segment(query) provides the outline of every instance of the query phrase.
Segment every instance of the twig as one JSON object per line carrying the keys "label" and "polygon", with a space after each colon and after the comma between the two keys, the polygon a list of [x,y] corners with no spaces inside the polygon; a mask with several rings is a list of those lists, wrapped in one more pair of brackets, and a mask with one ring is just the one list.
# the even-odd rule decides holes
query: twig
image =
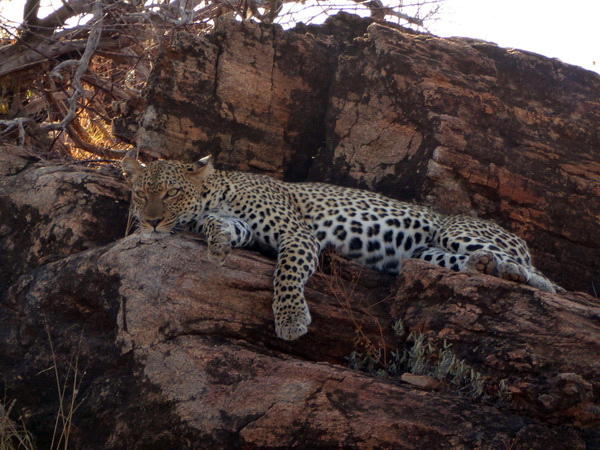
{"label": "twig", "polygon": [[109,95],[116,99],[123,100],[129,100],[132,96],[132,94],[127,92],[120,86],[113,82],[108,81],[101,79],[98,75],[91,73],[93,74],[87,74],[82,77],[85,82],[105,92]]}
{"label": "twig", "polygon": [[69,136],[77,146],[87,152],[106,157],[110,157],[116,160],[122,159],[125,155],[125,151],[119,151],[113,150],[106,148],[97,146],[93,144],[83,141],[70,125],[65,128]]}
{"label": "twig", "polygon": [[342,280],[341,266],[340,261],[344,259],[335,253],[329,252],[331,273],[330,276],[326,276],[319,270],[317,274],[326,284],[329,290],[336,299],[338,303],[347,314],[354,326],[357,334],[357,343],[363,346],[369,354],[376,355],[381,351],[384,366],[387,365],[387,349],[384,331],[383,327],[378,318],[370,312],[369,308],[361,308],[361,312],[364,314],[376,324],[379,332],[379,345],[369,336],[365,330],[364,319],[359,321],[354,312],[351,301],[360,278],[363,267],[361,267],[359,273],[353,279],[348,290]]}
{"label": "twig", "polygon": [[[80,148],[90,153],[115,159],[120,159],[124,156],[124,152],[112,150],[108,148],[97,146],[88,142],[89,136],[86,130],[81,125],[78,119],[78,114],[73,117],[70,123],[67,124],[63,130],[66,131],[70,139]],[[56,98],[55,94],[48,90],[44,90],[44,94],[47,100],[48,104],[52,106],[65,117],[68,114],[63,103]],[[80,112],[80,113],[88,107],[86,105]]]}
{"label": "twig", "polygon": [[17,127],[19,131],[19,145],[24,147],[26,134],[25,128],[25,124],[31,124],[35,125],[35,122],[31,118],[25,117],[21,117],[10,120],[0,120],[0,125],[4,125],[8,127],[4,130],[2,130],[2,134],[5,134],[11,131],[13,127]]}
{"label": "twig", "polygon": [[57,68],[65,68],[76,63],[77,67],[71,84],[75,90],[72,96],[69,100],[69,110],[67,114],[61,122],[49,124],[42,127],[43,131],[48,132],[66,128],[69,123],[75,118],[79,99],[85,96],[85,92],[81,80],[83,74],[87,71],[91,59],[100,39],[102,30],[102,19],[103,11],[101,2],[96,0],[92,8],[95,21],[91,28],[84,53],[79,61],[69,60],[58,65],[56,69],[51,72],[51,76],[58,73]]}

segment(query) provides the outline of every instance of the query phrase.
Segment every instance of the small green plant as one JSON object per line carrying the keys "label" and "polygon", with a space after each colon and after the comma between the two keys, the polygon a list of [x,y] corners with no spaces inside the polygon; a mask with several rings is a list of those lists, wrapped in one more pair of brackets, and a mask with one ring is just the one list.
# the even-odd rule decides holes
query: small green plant
{"label": "small green plant", "polygon": [[[369,352],[361,353],[353,351],[347,359],[351,368],[387,378],[392,378],[407,372],[419,375],[427,375],[435,378],[452,387],[454,391],[460,395],[472,398],[480,398],[485,396],[485,382],[483,376],[463,360],[457,357],[451,348],[452,344],[444,340],[440,348],[429,336],[419,332],[412,331],[407,335],[405,348],[391,350],[389,358],[385,358],[380,348],[377,352]],[[395,336],[400,338],[405,334],[406,330],[402,321],[398,320],[392,326]]]}
{"label": "small green plant", "polygon": [[396,337],[400,338],[404,335],[406,331],[402,320],[398,319],[392,326],[392,330],[393,330]]}
{"label": "small green plant", "polygon": [[383,371],[384,376],[387,376],[387,372],[383,368],[382,353],[380,348],[375,355],[369,352],[361,353],[353,351],[347,359],[349,364],[349,367],[355,370],[358,370],[372,374],[379,374],[380,371]]}
{"label": "small green plant", "polygon": [[512,393],[509,388],[508,382],[506,379],[502,379],[498,384],[498,398],[502,401],[510,401],[512,398]]}

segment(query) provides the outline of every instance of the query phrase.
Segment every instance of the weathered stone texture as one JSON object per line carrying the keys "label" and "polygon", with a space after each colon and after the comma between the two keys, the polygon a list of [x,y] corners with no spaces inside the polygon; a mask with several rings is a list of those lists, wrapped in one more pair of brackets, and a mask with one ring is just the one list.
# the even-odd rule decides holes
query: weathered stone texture
{"label": "weathered stone texture", "polygon": [[[330,166],[324,158],[324,170],[331,178],[341,172],[365,185],[398,197],[419,199],[445,213],[465,213],[494,219],[526,238],[534,249],[537,265],[571,288],[590,290],[600,271],[598,246],[600,233],[600,138],[596,124],[600,118],[600,79],[596,74],[533,54],[502,49],[487,43],[456,39],[450,40],[425,35],[411,36],[383,26],[371,25],[367,39],[358,40],[354,47],[343,54],[338,65],[339,81],[332,90],[329,118]],[[395,130],[397,135],[390,140],[387,135]]]}
{"label": "weathered stone texture", "polygon": [[533,249],[536,265],[566,288],[591,292],[600,285],[600,165],[600,77],[592,72],[527,52],[500,48],[494,44],[468,39],[443,39],[340,14],[323,26],[301,26],[286,33],[276,26],[220,21],[214,33],[203,38],[179,32],[160,59],[144,97],[145,104],[120,122],[116,129],[150,155],[185,159],[213,152],[222,166],[258,171],[292,180],[316,180],[374,189],[392,197],[425,203],[444,213],[464,213],[492,219],[527,239]]}
{"label": "weathered stone texture", "polygon": [[[309,334],[292,344],[275,338],[270,305],[273,262],[250,252],[236,249],[222,268],[208,262],[205,244],[180,236],[141,237],[134,235],[102,248],[90,250],[41,267],[14,284],[0,313],[6,326],[0,349],[0,367],[14,396],[27,406],[27,419],[36,423],[59,406],[52,396],[38,405],[45,392],[53,392],[54,376],[42,370],[54,364],[47,342],[52,337],[56,361],[62,372],[74,358],[85,373],[79,392],[82,403],[74,419],[78,430],[74,442],[84,446],[92,435],[98,448],[129,448],[136,445],[191,448],[289,446],[305,447],[401,447],[503,448],[508,445],[536,448],[585,448],[586,434],[571,426],[598,423],[598,363],[579,357],[586,351],[592,354],[600,352],[599,307],[590,297],[549,295],[486,276],[469,277],[419,262],[408,263],[399,280],[343,265],[341,277],[321,274],[310,281],[306,292],[315,319]],[[515,401],[505,406],[523,410],[523,416],[498,407],[443,392],[425,391],[344,368],[346,356],[356,347],[356,324],[363,324],[364,337],[390,350],[400,343],[378,329],[390,330],[392,318],[403,318],[409,329],[424,331],[456,343],[457,352],[493,383],[506,376]],[[547,336],[546,325],[567,314],[574,320],[569,340],[557,329],[559,346]],[[331,286],[341,286],[351,291],[352,315],[347,311]],[[518,312],[534,308],[539,323],[528,324],[531,318]],[[489,293],[508,300],[487,307]],[[547,409],[529,403],[533,390]],[[532,343],[543,354],[523,354]],[[503,322],[507,302],[515,313]],[[541,295],[546,306],[531,306]],[[585,349],[577,350],[578,339],[585,340]],[[477,308],[490,310],[477,316]],[[438,334],[438,322],[446,324]],[[355,284],[343,280],[359,278]]]}
{"label": "weathered stone texture", "polygon": [[[492,277],[453,272],[418,261],[407,261],[399,277],[384,276],[328,256],[307,285],[306,296],[314,319],[307,335],[292,343],[275,338],[271,305],[274,261],[251,251],[235,249],[222,268],[209,263],[203,240],[186,235],[122,238],[127,220],[127,190],[116,168],[90,169],[79,165],[42,162],[30,152],[2,146],[0,156],[0,389],[9,401],[16,399],[11,418],[20,413],[40,448],[49,448],[59,405],[54,366],[62,379],[76,370],[80,381],[69,447],[76,448],[508,448],[570,449],[597,448],[600,437],[600,300],[582,293],[550,294]],[[116,128],[150,155],[189,158],[213,152],[223,166],[254,170],[293,180],[306,178],[374,188],[394,197],[419,200],[446,212],[465,212],[496,219],[531,241],[539,266],[568,288],[587,289],[599,279],[598,76],[539,56],[463,39],[439,39],[340,14],[321,27],[299,27],[287,33],[273,26],[221,21],[213,34],[202,37],[177,32],[158,60],[144,98],[130,103],[130,115],[119,121]],[[383,379],[346,368],[351,351],[391,354],[411,348],[410,331],[427,336],[438,349],[450,344],[454,355],[482,376],[485,395],[477,399],[463,397],[446,381],[408,374]],[[391,326],[401,319],[406,331],[398,337]]]}
{"label": "weathered stone texture", "polygon": [[202,37],[186,33],[176,33],[172,43],[159,57],[145,99],[145,105],[133,122],[129,116],[117,122],[117,132],[135,142],[141,151],[151,155],[185,159],[209,153],[221,156],[220,163],[227,166],[258,170],[281,177],[285,167],[287,177],[294,179],[305,177],[312,155],[324,140],[322,121],[327,102],[328,79],[336,60],[329,49],[337,44],[332,37],[325,43],[310,34],[285,33],[280,28],[239,22],[219,21],[214,33]]}
{"label": "weathered stone texture", "polygon": [[10,146],[0,146],[0,255],[0,290],[5,289],[8,283],[27,271],[44,263],[62,258],[89,248],[109,243],[125,234],[129,196],[122,181],[116,178],[118,171],[106,169],[96,171],[82,166],[41,163],[34,153]]}
{"label": "weathered stone texture", "polygon": [[[399,278],[379,274],[329,256],[306,288],[313,319],[309,334],[291,343],[275,337],[271,307],[273,261],[252,252],[236,249],[222,268],[208,262],[205,243],[191,235],[144,237],[134,235],[102,247],[104,240],[115,240],[124,230],[127,215],[123,203],[126,189],[116,172],[107,168],[99,172],[72,165],[46,164],[11,146],[1,153],[2,208],[11,211],[1,245],[14,272],[4,275],[0,316],[0,370],[3,388],[41,447],[49,447],[59,404],[54,366],[62,383],[72,384],[75,371],[80,381],[71,436],[72,446],[95,448],[192,448],[285,446],[312,447],[460,447],[503,448],[507,445],[540,448],[584,448],[598,439],[600,368],[594,355],[600,354],[600,302],[584,294],[552,295],[495,278],[456,273],[418,261],[408,261]],[[458,397],[448,385],[429,379],[425,391],[412,386],[423,380],[409,375],[386,380],[346,369],[347,359],[353,351],[403,351],[408,331],[423,332],[438,345],[448,342],[457,356],[483,375],[489,401]],[[407,329],[403,337],[393,336],[392,325],[400,318]],[[25,251],[22,261],[15,255],[17,250]],[[52,236],[53,247],[46,244],[46,235]],[[56,225],[48,235],[47,224]],[[36,220],[27,215],[37,210]],[[501,381],[506,392],[498,392]]]}
{"label": "weathered stone texture", "polygon": [[452,344],[453,351],[486,375],[497,387],[503,379],[510,393],[514,406],[557,423],[563,422],[568,415],[570,421],[583,425],[595,424],[600,418],[596,396],[600,388],[600,359],[592,356],[600,354],[600,343],[597,338],[600,328],[600,301],[582,293],[570,293],[564,296],[545,293],[535,289],[487,277],[471,277],[464,273],[448,273],[421,261],[409,261],[397,282],[396,300],[389,315],[402,318],[408,329],[425,328],[437,343],[444,340]]}

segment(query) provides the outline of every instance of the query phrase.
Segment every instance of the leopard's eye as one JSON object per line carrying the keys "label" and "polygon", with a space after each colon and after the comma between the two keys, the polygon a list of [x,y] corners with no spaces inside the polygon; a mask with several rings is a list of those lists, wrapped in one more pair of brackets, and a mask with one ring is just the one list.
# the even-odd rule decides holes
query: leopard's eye
{"label": "leopard's eye", "polygon": [[142,190],[134,190],[133,192],[136,197],[144,199],[146,198],[146,195],[144,191]]}
{"label": "leopard's eye", "polygon": [[178,188],[173,188],[169,190],[168,190],[165,196],[165,198],[173,197],[177,195],[180,191],[180,189]]}

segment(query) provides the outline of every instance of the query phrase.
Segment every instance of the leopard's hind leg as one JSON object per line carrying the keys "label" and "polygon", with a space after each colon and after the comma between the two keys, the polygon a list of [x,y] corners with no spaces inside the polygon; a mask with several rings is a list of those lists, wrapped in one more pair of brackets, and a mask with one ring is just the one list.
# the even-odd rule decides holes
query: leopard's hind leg
{"label": "leopard's hind leg", "polygon": [[465,271],[469,273],[478,274],[478,273],[491,275],[495,273],[497,264],[496,259],[492,253],[488,251],[480,250],[470,254],[456,254],[437,247],[419,247],[412,255],[413,258],[422,259],[431,263],[457,271]]}
{"label": "leopard's hind leg", "polygon": [[[473,273],[485,273],[515,282],[529,285],[548,292],[555,292],[558,287],[551,282],[547,278],[531,265],[531,256],[525,241],[494,223],[476,218],[465,216],[446,216],[440,225],[433,240],[434,245],[444,250],[460,255],[468,255],[464,270]],[[493,261],[489,261],[491,255]]]}

